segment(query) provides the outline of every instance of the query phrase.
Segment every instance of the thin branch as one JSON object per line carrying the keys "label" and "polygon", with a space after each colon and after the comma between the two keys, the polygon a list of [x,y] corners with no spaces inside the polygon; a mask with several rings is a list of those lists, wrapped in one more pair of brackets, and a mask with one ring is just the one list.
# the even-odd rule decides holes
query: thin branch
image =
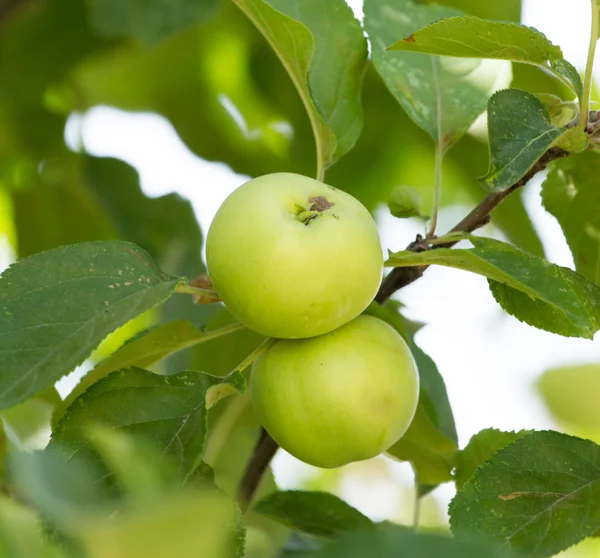
{"label": "thin branch", "polygon": [[263,477],[279,447],[264,429],[261,429],[261,433],[258,441],[256,445],[251,459],[248,465],[238,491],[238,501],[242,512],[245,513],[250,505]]}
{"label": "thin branch", "polygon": [[[468,215],[452,228],[450,232],[464,232],[471,233],[489,223],[491,212],[496,208],[512,193],[524,185],[536,174],[544,169],[551,161],[567,156],[567,152],[559,148],[552,148],[539,160],[525,176],[512,186],[505,190],[488,194]],[[375,300],[381,304],[391,297],[395,292],[410,284],[422,276],[428,266],[395,267],[388,275],[383,282]],[[418,239],[405,249],[409,251],[422,251],[427,249]],[[435,245],[432,249],[452,247],[457,242]]]}
{"label": "thin branch", "polygon": [[14,12],[23,5],[27,4],[31,0],[0,0],[0,25],[4,24],[12,14]]}

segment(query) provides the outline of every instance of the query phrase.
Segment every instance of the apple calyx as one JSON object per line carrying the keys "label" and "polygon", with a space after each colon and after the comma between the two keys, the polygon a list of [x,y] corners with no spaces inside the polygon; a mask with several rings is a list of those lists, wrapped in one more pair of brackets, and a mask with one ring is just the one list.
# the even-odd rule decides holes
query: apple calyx
{"label": "apple calyx", "polygon": [[306,207],[298,206],[299,211],[297,214],[297,219],[306,225],[308,225],[310,221],[320,215],[320,214],[334,205],[334,203],[330,202],[326,197],[322,196],[309,197],[309,202]]}

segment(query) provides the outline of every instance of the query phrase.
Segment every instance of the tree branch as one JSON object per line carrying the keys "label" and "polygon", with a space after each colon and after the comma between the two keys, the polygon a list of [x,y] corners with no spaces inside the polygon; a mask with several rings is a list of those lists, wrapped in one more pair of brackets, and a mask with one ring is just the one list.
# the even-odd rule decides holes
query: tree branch
{"label": "tree branch", "polygon": [[[534,175],[543,170],[551,161],[567,156],[567,152],[559,148],[552,148],[539,159],[528,173],[516,183],[505,190],[488,194],[468,215],[452,228],[450,232],[464,232],[471,233],[489,223],[491,213],[505,199],[512,193],[526,184]],[[238,493],[238,500],[243,511],[247,510],[259,485],[261,480],[278,448],[277,444],[263,428],[260,437],[243,477]],[[387,300],[398,290],[410,284],[422,276],[428,266],[395,267],[384,280],[374,300],[380,304]],[[429,247],[426,241],[420,235],[407,246],[406,250],[416,252],[443,247],[448,248],[454,246],[456,241]]]}
{"label": "tree branch", "polygon": [[11,14],[15,11],[22,5],[28,4],[29,0],[0,0],[0,26],[11,16]]}

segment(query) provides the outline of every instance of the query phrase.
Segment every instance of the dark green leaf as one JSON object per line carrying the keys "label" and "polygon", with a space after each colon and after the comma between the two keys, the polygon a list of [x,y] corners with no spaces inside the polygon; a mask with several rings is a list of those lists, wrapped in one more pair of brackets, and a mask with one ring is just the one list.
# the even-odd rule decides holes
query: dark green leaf
{"label": "dark green leaf", "polygon": [[54,425],[60,419],[69,405],[91,385],[114,371],[128,367],[149,368],[175,352],[209,341],[236,331],[244,327],[236,323],[212,331],[202,331],[192,324],[184,320],[176,320],[158,326],[126,343],[122,347],[105,359],[86,375],[80,381],[64,400],[57,407],[53,415]]}
{"label": "dark green leaf", "polygon": [[547,431],[528,434],[496,453],[481,466],[452,501],[449,510],[452,530],[457,534],[475,533],[497,543],[499,547],[514,549],[533,557],[549,557],[593,534],[600,526],[600,446],[588,441],[555,432]]}
{"label": "dark green leaf", "polygon": [[508,85],[508,79],[499,85],[498,80],[502,80],[503,73],[507,74],[508,63],[496,61],[468,60],[456,60],[423,54],[386,50],[402,34],[408,35],[417,29],[442,18],[461,15],[457,10],[433,4],[418,4],[410,0],[366,0],[364,8],[365,14],[365,27],[372,43],[372,55],[375,67],[392,93],[415,122],[432,136],[435,142],[445,150],[461,136],[484,110],[489,96],[500,87]]}
{"label": "dark green leaf", "polygon": [[325,545],[320,551],[314,554],[314,558],[364,558],[368,557],[387,558],[508,558],[512,555],[507,552],[498,550],[486,543],[478,541],[452,538],[444,534],[428,533],[416,533],[410,529],[397,526],[388,526],[371,533],[356,533]]}
{"label": "dark green leaf", "polygon": [[392,255],[387,262],[387,266],[404,266],[437,264],[477,273],[488,278],[493,295],[506,311],[535,327],[563,335],[591,338],[600,327],[600,288],[583,277],[566,268],[561,267],[522,251],[511,245],[493,239],[470,236],[473,249],[434,249],[419,253],[403,252]]}
{"label": "dark green leaf", "polygon": [[324,2],[317,0],[233,0],[261,32],[282,61],[302,98],[310,118],[317,145],[319,168],[329,166],[343,155],[355,144],[362,127],[362,110],[360,106],[360,88],[367,58],[367,45],[361,28],[348,5],[342,0],[331,0]]}
{"label": "dark green leaf", "polygon": [[[582,313],[588,312],[585,319],[574,319],[565,309],[540,298],[533,298],[528,294],[504,284],[490,280],[489,284],[491,292],[495,299],[506,312],[519,320],[533,327],[568,337],[581,337],[591,339],[600,326],[600,289],[584,277],[567,268],[559,267],[552,276],[563,284],[564,294],[570,298],[576,299]],[[550,280],[550,275],[545,278]]]}
{"label": "dark green leaf", "polygon": [[422,198],[418,190],[408,186],[397,186],[392,192],[388,200],[388,206],[392,215],[399,218],[417,217],[421,217]]}
{"label": "dark green leaf", "polygon": [[117,0],[90,0],[91,21],[97,33],[109,37],[132,36],[148,44],[152,44],[171,34],[175,33],[204,19],[212,14],[218,4],[218,0],[131,0],[124,2]]}
{"label": "dark green leaf", "polygon": [[418,484],[424,486],[434,486],[453,480],[451,472],[454,468],[457,450],[458,450],[456,442],[444,434],[432,421],[427,414],[421,399],[413,420],[407,432],[386,452],[397,459],[412,462]]}
{"label": "dark green leaf", "polygon": [[203,454],[207,432],[206,423],[207,409],[219,399],[231,393],[245,390],[244,380],[240,373],[229,379],[207,375],[201,372],[189,371],[166,377],[135,368],[131,368],[111,373],[105,378],[89,387],[67,410],[56,426],[49,447],[57,448],[67,455],[97,461],[89,452],[87,446],[88,441],[81,427],[87,423],[98,423],[142,436],[162,452],[172,456],[184,477],[190,474],[199,464]]}
{"label": "dark green leaf", "polygon": [[551,369],[545,372],[538,382],[537,387],[550,411],[558,420],[579,432],[594,434],[600,433],[600,365],[591,363]]}
{"label": "dark green leaf", "polygon": [[466,482],[471,478],[477,468],[496,452],[529,433],[529,431],[507,432],[490,428],[481,431],[473,436],[465,448],[458,453],[456,460],[456,464],[455,479],[457,488],[461,489]]}
{"label": "dark green leaf", "polygon": [[545,209],[556,217],[564,233],[572,253],[577,271],[600,286],[600,189],[598,185],[598,176],[600,176],[600,153],[590,151],[551,163],[549,173],[542,185],[542,199]]}
{"label": "dark green leaf", "polygon": [[272,493],[258,502],[253,511],[265,515],[291,528],[313,535],[324,537],[333,537],[349,532],[375,529],[372,521],[357,510],[335,496],[324,492],[284,491]]}
{"label": "dark green leaf", "polygon": [[8,268],[0,279],[0,368],[4,371],[0,380],[0,408],[10,407],[52,384],[83,361],[108,334],[133,318],[167,299],[181,280],[165,275],[142,249],[132,244],[121,242],[93,242],[62,247],[22,259]]}
{"label": "dark green leaf", "polygon": [[547,111],[540,101],[532,94],[516,89],[508,89],[496,93],[490,100],[488,106],[488,127],[491,163],[488,173],[482,180],[487,188],[496,191],[505,190],[520,180],[533,166],[549,148],[553,146],[565,131],[552,125]]}

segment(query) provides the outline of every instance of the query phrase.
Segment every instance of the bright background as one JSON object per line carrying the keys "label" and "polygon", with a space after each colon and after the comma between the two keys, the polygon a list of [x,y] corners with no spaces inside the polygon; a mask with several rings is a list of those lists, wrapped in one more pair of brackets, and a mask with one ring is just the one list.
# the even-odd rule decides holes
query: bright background
{"label": "bright background", "polygon": [[[505,430],[557,428],[535,390],[535,382],[542,372],[551,366],[600,361],[599,336],[593,341],[568,339],[533,329],[504,314],[489,294],[486,280],[478,276],[445,268],[436,268],[428,271],[422,279],[402,291],[398,296],[406,306],[409,317],[427,324],[417,336],[417,342],[435,361],[446,382],[457,425],[461,447],[479,430],[491,426]],[[96,107],[85,114],[71,116],[65,132],[66,141],[75,150],[82,144],[91,155],[121,158],[139,170],[143,191],[151,198],[175,191],[191,200],[203,231],[207,231],[213,215],[225,197],[248,178],[233,173],[223,164],[206,162],[192,154],[178,137],[168,120],[153,114],[132,114],[105,107]],[[347,501],[375,519],[387,518],[410,522],[410,509],[412,472],[409,466],[381,458],[333,472],[324,472],[302,464],[281,450],[274,461],[275,476],[282,489],[309,485],[333,487]],[[540,30],[562,47],[566,58],[583,70],[589,38],[589,0],[571,0],[568,13],[563,12],[564,0],[523,0],[523,22]],[[540,178],[527,186],[526,205],[551,261],[573,268],[572,259],[558,223],[540,207]],[[401,250],[423,227],[415,221],[393,219],[384,206],[376,214],[380,227],[383,249]],[[424,504],[423,523],[446,522],[446,506],[453,493],[451,486],[442,486]],[[439,231],[446,230],[469,210],[465,207],[455,207],[442,212]],[[5,239],[0,239],[0,270],[13,259]],[[86,365],[59,385],[63,395],[73,386],[76,377],[86,369]],[[348,1],[362,18],[362,1]],[[497,231],[489,229],[486,234],[498,235]]]}

